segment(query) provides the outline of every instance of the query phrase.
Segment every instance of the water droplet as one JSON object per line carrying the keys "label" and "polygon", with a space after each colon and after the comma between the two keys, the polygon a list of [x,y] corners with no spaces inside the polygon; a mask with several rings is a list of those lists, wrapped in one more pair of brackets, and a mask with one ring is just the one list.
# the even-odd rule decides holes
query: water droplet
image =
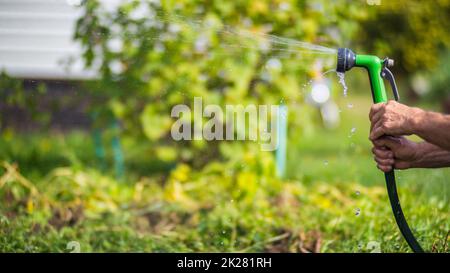
{"label": "water droplet", "polygon": [[360,195],[360,191],[356,190],[355,193],[358,197]]}
{"label": "water droplet", "polygon": [[328,160],[324,160],[324,162],[323,162],[326,167],[329,163]]}
{"label": "water droplet", "polygon": [[350,139],[356,132],[356,127],[353,127],[350,131],[349,135],[348,136]]}
{"label": "water droplet", "polygon": [[345,73],[339,72],[337,72],[337,75],[339,79],[339,83],[343,86],[343,93],[344,97],[347,97],[347,90],[348,90],[347,86],[345,82]]}
{"label": "water droplet", "polygon": [[349,109],[353,108],[353,104],[352,103],[348,103],[347,106]]}
{"label": "water droplet", "polygon": [[222,234],[226,234],[226,231],[224,230],[223,229]]}

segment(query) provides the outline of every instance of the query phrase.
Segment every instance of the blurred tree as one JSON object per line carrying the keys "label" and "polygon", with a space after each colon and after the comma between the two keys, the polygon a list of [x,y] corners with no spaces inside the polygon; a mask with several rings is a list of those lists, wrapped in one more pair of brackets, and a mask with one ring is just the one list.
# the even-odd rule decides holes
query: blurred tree
{"label": "blurred tree", "polygon": [[450,11],[450,0],[429,1],[409,0],[397,0],[393,1],[384,1],[378,6],[373,6],[369,16],[362,21],[359,38],[357,42],[370,52],[373,52],[381,56],[384,55],[395,56],[398,61],[398,65],[406,72],[413,72],[418,70],[431,69],[438,65],[441,52],[450,46],[450,34],[449,36],[450,22],[448,18]]}
{"label": "blurred tree", "polygon": [[[381,56],[390,56],[396,60],[395,73],[401,77],[410,77],[417,73],[433,72],[448,75],[448,71],[435,70],[440,65],[441,57],[446,54],[450,45],[450,34],[449,36],[450,22],[449,18],[450,10],[450,0],[427,1],[413,0],[395,0],[393,1],[382,1],[380,5],[369,6],[369,17],[362,18],[360,27],[355,44],[360,44],[360,50]],[[411,82],[407,82],[410,90],[414,90],[414,86]],[[438,94],[442,94],[438,90]]]}
{"label": "blurred tree", "polygon": [[[168,137],[173,119],[169,118],[172,106],[183,103],[191,106],[194,96],[202,96],[205,104],[263,104],[285,102],[303,102],[300,81],[306,82],[307,74],[313,66],[313,59],[323,58],[324,54],[313,54],[307,49],[298,47],[293,41],[269,35],[275,34],[306,42],[328,45],[341,45],[351,40],[358,27],[358,20],[367,16],[363,3],[343,0],[333,1],[298,1],[268,0],[228,1],[216,0],[207,2],[194,0],[186,1],[126,1],[116,8],[103,6],[97,1],[84,1],[85,14],[79,19],[75,37],[84,45],[84,56],[87,66],[99,67],[102,78],[92,89],[101,104],[96,105],[98,112],[109,113],[121,120],[125,133],[138,137],[145,137],[152,143],[153,155],[160,155],[162,150],[177,155],[178,159],[187,160],[194,159],[201,164],[220,151],[218,145],[228,145],[224,143],[195,141],[178,145]],[[301,123],[296,119],[289,119],[299,129],[307,123],[307,115],[303,114],[304,118]],[[294,116],[300,114],[297,106],[289,113]],[[327,56],[334,61],[335,55]]]}
{"label": "blurred tree", "polygon": [[449,51],[442,55],[440,65],[436,69],[437,73],[430,73],[429,78],[430,76],[431,82],[431,91],[427,96],[428,99],[436,101],[437,100],[442,100],[442,98],[446,98],[443,102],[443,108],[444,112],[450,114],[450,51]]}

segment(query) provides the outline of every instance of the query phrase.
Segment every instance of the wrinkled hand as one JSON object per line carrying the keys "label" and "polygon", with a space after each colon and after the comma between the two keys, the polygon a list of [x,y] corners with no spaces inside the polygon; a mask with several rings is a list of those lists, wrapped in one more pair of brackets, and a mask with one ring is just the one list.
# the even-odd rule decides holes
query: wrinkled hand
{"label": "wrinkled hand", "polygon": [[397,137],[385,136],[372,141],[374,146],[372,150],[374,158],[377,163],[377,167],[383,172],[387,172],[391,171],[393,167],[396,169],[407,169],[413,167],[415,162],[418,160],[419,152],[419,144],[411,141],[403,137]]}
{"label": "wrinkled hand", "polygon": [[373,141],[384,135],[399,136],[406,135],[410,135],[414,133],[415,118],[418,116],[420,109],[407,106],[392,100],[386,103],[379,103],[372,106],[370,111],[369,118],[371,122],[371,131],[369,139]]}

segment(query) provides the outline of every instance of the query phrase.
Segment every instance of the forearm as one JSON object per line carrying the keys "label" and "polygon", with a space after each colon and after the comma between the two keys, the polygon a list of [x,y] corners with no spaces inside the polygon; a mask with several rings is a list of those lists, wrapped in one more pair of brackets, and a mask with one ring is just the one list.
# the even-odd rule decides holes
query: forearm
{"label": "forearm", "polygon": [[413,122],[413,134],[417,135],[425,140],[430,143],[440,147],[445,150],[450,151],[450,115],[446,115],[438,113],[425,111],[416,108],[417,114],[414,115]]}
{"label": "forearm", "polygon": [[450,167],[450,151],[445,150],[433,144],[424,142],[418,144],[416,158],[411,164],[413,168],[433,168]]}

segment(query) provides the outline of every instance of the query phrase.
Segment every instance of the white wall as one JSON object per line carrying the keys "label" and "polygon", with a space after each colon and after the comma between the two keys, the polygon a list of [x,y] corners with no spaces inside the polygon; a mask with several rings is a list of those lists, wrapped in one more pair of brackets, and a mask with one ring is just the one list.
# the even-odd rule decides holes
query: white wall
{"label": "white wall", "polygon": [[[0,0],[0,71],[5,70],[9,75],[20,78],[37,79],[86,79],[96,77],[96,72],[84,69],[80,46],[72,40],[77,18],[80,14],[80,10],[74,4],[77,0]],[[68,60],[72,60],[72,64],[68,66]]]}

